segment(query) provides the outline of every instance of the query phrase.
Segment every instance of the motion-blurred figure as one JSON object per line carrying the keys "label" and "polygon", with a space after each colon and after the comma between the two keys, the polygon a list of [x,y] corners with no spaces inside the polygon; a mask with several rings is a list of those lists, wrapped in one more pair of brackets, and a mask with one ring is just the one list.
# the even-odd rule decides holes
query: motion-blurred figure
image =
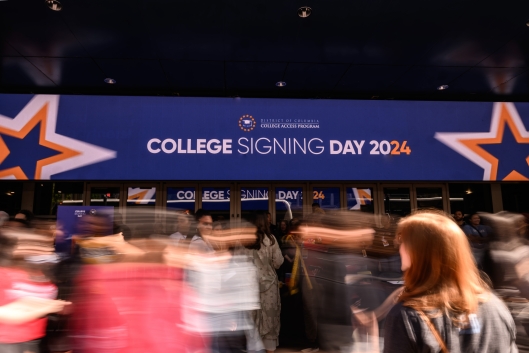
{"label": "motion-blurred figure", "polygon": [[187,281],[193,289],[193,293],[185,299],[186,306],[192,309],[184,319],[186,329],[205,336],[211,343],[211,353],[235,353],[243,350],[256,351],[262,349],[259,338],[255,336],[254,324],[251,319],[250,313],[260,308],[258,284],[255,266],[249,260],[247,256],[234,253],[234,242],[226,239],[227,232],[217,229],[210,236],[206,235],[208,243],[212,245],[213,252],[189,254],[187,268]]}
{"label": "motion-blurred figure", "polygon": [[180,243],[184,244],[185,243],[189,243],[193,237],[192,231],[193,221],[194,221],[193,216],[185,213],[177,213],[176,228],[176,232],[170,235],[170,238],[174,240],[176,244]]}
{"label": "motion-blurred figure", "polygon": [[490,243],[489,255],[484,265],[484,269],[490,277],[495,292],[507,305],[517,325],[517,343],[520,351],[529,352],[529,244],[525,237],[527,227],[524,216],[507,212],[502,212],[495,214],[480,214],[485,221],[490,225],[493,231],[493,239]]}
{"label": "motion-blurred figure", "polygon": [[279,344],[281,301],[279,293],[278,280],[276,270],[280,267],[284,260],[280,249],[275,237],[271,234],[267,217],[265,214],[258,214],[255,219],[256,233],[256,240],[241,250],[243,254],[254,260],[253,263],[257,269],[258,286],[260,294],[260,309],[256,310],[252,312],[252,319],[256,326],[259,335],[267,352],[274,352]]}
{"label": "motion-blurred figure", "polygon": [[11,228],[9,223],[0,236],[0,352],[25,353],[29,352],[36,353],[40,351],[40,341],[45,335],[48,314],[60,312],[71,303],[55,299],[57,294],[57,289],[51,282],[45,271],[49,264],[55,262],[56,258],[53,253],[53,240],[51,236],[38,234],[33,232],[26,228],[20,228],[18,222],[14,222]]}
{"label": "motion-blurred figure", "polygon": [[488,244],[490,240],[491,235],[491,231],[490,227],[481,224],[481,219],[479,215],[475,213],[471,215],[469,223],[465,224],[462,229],[467,236],[477,265],[480,269],[482,266],[484,257],[488,248]]}
{"label": "motion-blurred figure", "polygon": [[165,263],[172,258],[185,258],[185,250],[168,250],[173,245],[152,239],[135,239],[130,242],[125,242],[121,234],[105,236],[83,238],[78,240],[83,267],[75,279],[75,291],[73,296],[74,308],[71,326],[75,352],[87,353],[98,352],[112,353],[149,352],[204,352],[208,344],[203,337],[189,330],[184,321],[184,314],[187,304],[184,300],[195,296],[187,292],[192,291],[184,280],[183,262],[169,261],[170,265]]}
{"label": "motion-blurred figure", "polygon": [[114,228],[115,228],[113,233],[117,233],[121,232],[125,241],[132,239],[132,233],[130,227],[123,223],[123,216],[120,214],[122,213],[114,212]]}

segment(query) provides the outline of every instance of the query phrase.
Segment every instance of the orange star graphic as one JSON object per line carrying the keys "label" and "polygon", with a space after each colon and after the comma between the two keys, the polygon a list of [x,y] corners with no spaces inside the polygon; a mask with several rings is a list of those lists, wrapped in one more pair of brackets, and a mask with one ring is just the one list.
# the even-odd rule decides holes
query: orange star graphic
{"label": "orange star graphic", "polygon": [[[525,143],[529,143],[529,138],[522,136],[511,115],[505,104],[501,104],[498,127],[496,131],[496,136],[491,138],[476,139],[460,140],[461,143],[473,151],[491,164],[490,180],[497,180],[497,175],[499,160],[495,157],[480,147],[480,145],[491,144],[501,144],[502,142],[505,129],[505,126],[509,126],[510,129],[517,142],[521,144]],[[502,180],[529,180],[529,179],[516,171],[514,170]],[[525,160],[529,165],[529,155]]]}
{"label": "orange star graphic", "polygon": [[[518,144],[529,144],[529,132],[525,127],[513,103],[494,103],[490,129],[488,132],[464,132],[466,133],[440,132],[436,133],[434,137],[477,165],[483,168],[483,180],[497,180],[498,172],[499,160],[494,156],[481,147],[481,145],[502,144],[506,125],[510,129],[515,139]],[[503,180],[513,180],[520,181],[529,179],[516,170],[512,170]],[[529,154],[524,161],[529,164]]]}
{"label": "orange star graphic", "polygon": [[[47,165],[77,156],[80,152],[71,149],[46,140],[46,127],[49,103],[45,103],[42,107],[24,126],[21,130],[17,131],[1,126],[0,127],[0,134],[2,134],[22,139],[26,137],[30,131],[40,123],[41,125],[39,139],[39,144],[43,146],[54,150],[60,152],[59,154],[37,161],[34,179],[41,179],[42,172],[42,168]],[[20,167],[15,167],[7,169],[0,170],[0,178],[11,176],[15,176],[18,180],[23,179],[27,181],[28,177]],[[0,164],[6,159],[10,152],[4,140],[0,136]]]}

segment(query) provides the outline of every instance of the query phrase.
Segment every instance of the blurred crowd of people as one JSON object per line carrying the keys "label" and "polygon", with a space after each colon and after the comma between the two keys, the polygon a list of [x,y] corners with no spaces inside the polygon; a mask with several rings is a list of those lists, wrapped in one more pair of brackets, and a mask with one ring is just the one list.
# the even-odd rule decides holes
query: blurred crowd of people
{"label": "blurred crowd of people", "polygon": [[[390,215],[376,216],[362,212],[324,211],[316,204],[308,217],[282,220],[275,226],[269,212],[256,212],[250,221],[241,221],[236,227],[204,210],[167,211],[151,231],[132,232],[119,213],[93,212],[80,217],[73,236],[67,236],[59,223],[34,219],[30,211],[21,211],[13,217],[0,212],[0,352],[167,352],[272,352],[281,346],[304,352],[472,352],[512,352],[529,350],[529,248],[527,220],[523,215],[508,213],[463,215],[459,210],[450,216],[434,210],[417,212],[401,219]],[[137,210],[136,219],[141,222],[141,213],[153,211]]]}

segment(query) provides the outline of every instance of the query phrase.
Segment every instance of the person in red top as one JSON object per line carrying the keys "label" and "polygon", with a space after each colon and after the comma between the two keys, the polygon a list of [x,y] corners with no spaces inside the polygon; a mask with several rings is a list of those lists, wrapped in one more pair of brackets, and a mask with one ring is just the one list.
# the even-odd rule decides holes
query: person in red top
{"label": "person in red top", "polygon": [[[46,315],[62,311],[64,307],[70,303],[53,299],[57,296],[57,289],[39,269],[31,266],[23,259],[36,255],[27,246],[23,255],[18,253],[19,260],[13,257],[21,243],[19,238],[0,234],[0,353],[6,352],[13,353],[39,353],[39,340],[44,337],[47,322]],[[37,247],[38,251],[40,256],[42,248]]]}

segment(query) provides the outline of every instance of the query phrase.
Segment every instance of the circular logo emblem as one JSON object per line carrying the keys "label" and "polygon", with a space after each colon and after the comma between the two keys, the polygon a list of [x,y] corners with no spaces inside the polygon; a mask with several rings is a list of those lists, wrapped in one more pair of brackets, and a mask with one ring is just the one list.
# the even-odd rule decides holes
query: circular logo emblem
{"label": "circular logo emblem", "polygon": [[250,115],[246,114],[239,118],[239,122],[238,124],[241,129],[242,130],[246,132],[252,131],[256,126],[256,122],[254,118]]}
{"label": "circular logo emblem", "polygon": [[96,210],[95,209],[91,209],[89,212],[90,215],[95,215],[96,214]]}

